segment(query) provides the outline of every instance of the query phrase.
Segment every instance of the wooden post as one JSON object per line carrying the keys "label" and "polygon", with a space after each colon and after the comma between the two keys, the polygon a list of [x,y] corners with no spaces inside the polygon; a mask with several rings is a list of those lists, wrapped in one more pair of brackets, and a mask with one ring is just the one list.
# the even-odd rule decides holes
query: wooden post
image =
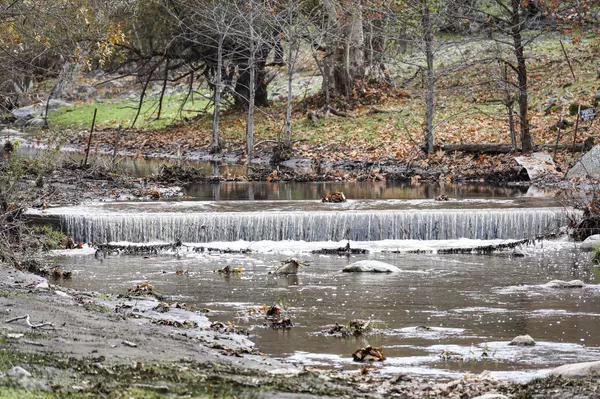
{"label": "wooden post", "polygon": [[96,121],[97,111],[97,107],[94,111],[93,119],[92,123],[87,147],[85,153],[85,157],[83,165],[83,167],[87,167],[88,158],[91,145],[92,137],[93,134]]}
{"label": "wooden post", "polygon": [[576,122],[573,139],[572,152],[575,152],[575,147],[578,129],[579,124],[580,120],[581,105],[579,105],[578,110]]}
{"label": "wooden post", "polygon": [[111,161],[111,171],[115,170],[116,163],[116,159],[118,152],[119,142],[119,138],[121,134],[121,125],[119,125],[116,130],[114,136],[114,141],[113,145],[114,145],[112,158]]}
{"label": "wooden post", "polygon": [[[559,126],[558,131],[555,146],[553,158],[553,161],[556,162],[556,158],[557,154],[558,146],[561,135],[561,129]],[[561,123],[563,119],[561,116]]]}
{"label": "wooden post", "polygon": [[577,79],[572,67],[572,65],[569,58],[565,48],[563,44],[562,40],[559,40],[563,53],[566,59],[572,75],[574,80],[576,81]]}

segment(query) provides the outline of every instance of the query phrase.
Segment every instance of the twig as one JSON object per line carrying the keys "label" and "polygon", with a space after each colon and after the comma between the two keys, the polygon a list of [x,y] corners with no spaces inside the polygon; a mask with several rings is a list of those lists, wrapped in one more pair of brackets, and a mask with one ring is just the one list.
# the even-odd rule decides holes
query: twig
{"label": "twig", "polygon": [[27,314],[28,315],[20,316],[16,317],[5,321],[5,323],[9,323],[24,319],[28,327],[35,329],[41,328],[47,326],[54,328],[53,324],[49,322],[46,322],[38,324],[32,324],[30,320],[30,316]]}

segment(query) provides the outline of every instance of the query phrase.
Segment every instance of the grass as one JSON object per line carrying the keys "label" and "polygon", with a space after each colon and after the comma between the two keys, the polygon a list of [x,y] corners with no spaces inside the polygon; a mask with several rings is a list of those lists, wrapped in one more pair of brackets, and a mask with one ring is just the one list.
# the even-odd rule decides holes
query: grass
{"label": "grass", "polygon": [[[96,127],[101,128],[116,127],[120,125],[124,127],[129,127],[133,121],[137,112],[138,101],[120,101],[115,98],[102,103],[87,103],[77,104],[69,108],[63,108],[49,114],[49,124],[54,127],[60,127],[81,128],[90,127],[93,119],[94,110],[97,109]],[[141,112],[135,127],[152,128],[163,128],[185,117],[192,117],[207,107],[208,100],[203,97],[195,96],[193,101],[188,101],[180,114],[181,103],[185,98],[185,94],[172,94],[164,97],[161,118],[157,121],[158,97],[147,97],[143,104]]]}
{"label": "grass", "polygon": [[[292,140],[298,141],[296,152],[298,156],[318,157],[328,161],[356,159],[374,161],[393,159],[404,161],[422,161],[422,154],[418,148],[424,140],[425,91],[417,77],[409,90],[410,98],[390,98],[376,107],[386,113],[369,113],[369,107],[360,107],[349,112],[350,116],[323,118],[314,123],[309,122],[299,106],[293,115]],[[436,88],[435,141],[436,145],[468,143],[511,143],[505,107],[501,103],[505,94],[499,82],[501,72],[498,63],[472,63],[467,67],[453,68],[463,63],[466,56],[471,62],[480,57],[496,56],[493,43],[484,38],[477,38],[471,43],[464,43],[435,62],[440,71]],[[558,39],[552,33],[535,40],[527,49],[530,90],[530,104],[529,111],[533,137],[536,144],[553,144],[557,134],[550,129],[563,115],[572,123],[575,118],[568,115],[568,102],[591,104],[594,94],[599,88],[592,56],[600,40],[598,36],[585,35],[579,45],[569,36],[562,37],[577,78],[573,79]],[[180,151],[210,148],[212,121],[208,116],[167,129],[176,120],[182,93],[166,97],[164,118],[155,122],[156,98],[149,99],[145,104],[141,118],[136,126],[150,128],[141,132],[124,132],[122,141],[142,154],[176,154]],[[56,127],[76,126],[84,129],[77,133],[82,138],[91,123],[94,108],[98,107],[98,127],[129,126],[135,113],[136,102],[117,102],[99,104],[78,104],[70,110],[64,109],[52,114],[50,122]],[[255,142],[278,139],[283,135],[285,109],[282,103],[274,103],[271,108],[260,109],[255,116]],[[236,151],[244,148],[246,117],[244,113],[226,110],[222,113],[220,135],[225,150]],[[415,68],[398,62],[389,63],[398,83],[414,75]],[[600,124],[583,124],[577,141],[583,141],[586,136],[600,135]],[[566,106],[557,106],[546,115],[544,104],[548,98],[568,98]],[[187,104],[185,115],[193,118],[206,104],[206,99],[202,99],[194,104]],[[99,132],[95,139],[99,143],[112,144],[114,138],[111,132]],[[558,163],[563,169],[573,162],[573,156],[559,152]],[[399,56],[420,63],[419,55],[404,54]],[[512,61],[514,57],[506,47],[500,53]],[[573,135],[563,135],[562,144],[571,143]],[[513,73],[510,77],[513,84],[517,81]],[[516,98],[517,90],[513,89],[512,95]],[[494,159],[486,158],[486,162],[492,163]],[[450,72],[442,73],[443,66]],[[518,113],[518,103],[513,110]]]}
{"label": "grass", "polygon": [[595,246],[594,247],[592,253],[592,261],[597,264],[600,263],[600,244]]}
{"label": "grass", "polygon": [[65,234],[59,231],[53,229],[53,227],[49,225],[44,225],[40,226],[36,226],[35,233],[40,236],[45,250],[54,250],[58,249],[63,248],[63,243],[68,238]]}

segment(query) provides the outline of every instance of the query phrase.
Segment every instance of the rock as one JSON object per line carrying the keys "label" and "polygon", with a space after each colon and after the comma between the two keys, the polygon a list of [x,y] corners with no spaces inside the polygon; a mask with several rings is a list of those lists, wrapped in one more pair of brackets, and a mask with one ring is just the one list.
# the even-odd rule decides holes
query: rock
{"label": "rock", "polygon": [[37,104],[36,105],[32,105],[12,110],[11,112],[16,118],[21,119],[29,119],[41,114],[40,106],[41,105]]}
{"label": "rock", "polygon": [[537,344],[536,343],[532,337],[528,335],[520,335],[516,337],[507,345],[514,346],[534,346]]}
{"label": "rock", "polygon": [[567,179],[579,178],[594,177],[600,177],[600,145],[595,145],[591,150],[581,157],[579,161],[568,172],[566,176]]}
{"label": "rock", "polygon": [[31,377],[31,375],[28,371],[23,368],[19,366],[15,366],[8,371],[7,374],[9,376],[16,379],[20,379],[24,378]]}
{"label": "rock", "polygon": [[472,398],[473,399],[508,399],[508,397],[504,395],[495,393],[489,393],[482,395]]}
{"label": "rock", "polygon": [[579,378],[596,377],[600,377],[600,361],[593,362],[587,362],[564,365],[553,369],[550,372],[550,376],[553,376],[565,378]]}
{"label": "rock", "polygon": [[6,129],[1,130],[0,133],[1,136],[14,137],[20,137],[24,135],[25,134],[17,130],[5,128]]}
{"label": "rock", "polygon": [[26,122],[27,126],[34,127],[40,127],[44,125],[45,123],[44,119],[40,118],[33,118]]}
{"label": "rock", "polygon": [[300,260],[293,258],[292,258],[282,261],[280,265],[275,268],[275,274],[280,274],[284,275],[291,274],[297,274],[300,266],[305,266],[308,264]]}
{"label": "rock", "polygon": [[582,288],[586,285],[580,280],[573,280],[569,281],[557,280],[553,280],[544,285],[549,288],[560,288],[558,289],[567,288]]}
{"label": "rock", "polygon": [[371,260],[364,260],[356,262],[344,267],[343,272],[364,272],[381,273],[385,273],[400,272],[401,269],[389,264],[383,262]]}
{"label": "rock", "polygon": [[600,244],[600,234],[596,234],[588,237],[581,243],[580,248],[582,250],[588,251],[592,251],[596,246]]}
{"label": "rock", "polygon": [[[49,102],[48,107],[48,111],[53,111],[66,107],[70,107],[74,106],[72,104],[62,100],[56,99],[51,99]],[[44,102],[41,107],[42,107],[42,111],[45,112],[46,104],[46,102]]]}

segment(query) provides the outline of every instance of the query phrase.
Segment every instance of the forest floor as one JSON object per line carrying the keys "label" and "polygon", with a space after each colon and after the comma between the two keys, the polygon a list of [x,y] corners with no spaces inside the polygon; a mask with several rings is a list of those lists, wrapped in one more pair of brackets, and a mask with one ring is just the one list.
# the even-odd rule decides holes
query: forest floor
{"label": "forest floor", "polygon": [[[230,109],[222,115],[220,136],[223,150],[220,154],[210,154],[212,123],[210,112],[194,114],[194,110],[207,106],[206,93],[188,107],[185,115],[177,113],[174,101],[181,99],[183,88],[174,88],[171,96],[167,98],[162,119],[156,120],[156,102],[145,105],[136,128],[116,130],[117,125],[130,126],[132,117],[131,95],[123,97],[122,88],[104,92],[108,98],[99,105],[102,115],[92,142],[92,152],[112,154],[116,138],[119,153],[127,156],[166,158],[186,160],[214,160],[246,164],[272,172],[276,166],[313,169],[299,179],[374,180],[386,178],[411,178],[447,181],[514,181],[515,153],[495,155],[442,151],[446,144],[510,144],[507,110],[503,103],[506,93],[500,78],[498,63],[480,61],[461,66],[465,59],[476,54],[482,59],[495,55],[492,45],[481,38],[452,51],[442,52],[436,97],[435,132],[436,152],[428,156],[423,152],[424,89],[415,70],[399,65],[394,68],[396,81],[407,82],[402,88],[367,86],[353,93],[349,108],[347,99],[332,99],[332,107],[342,111],[344,116],[323,113],[324,99],[312,87],[296,97],[292,121],[292,150],[282,153],[274,150],[283,135],[285,104],[281,98],[273,98],[271,107],[260,109],[256,116],[255,153],[249,158],[244,150],[245,113]],[[558,144],[572,144],[575,119],[569,109],[573,103],[591,107],[600,97],[597,60],[598,38],[592,34],[573,36],[564,40],[568,63],[558,40],[553,37],[540,37],[529,46],[530,116],[535,145],[555,144],[557,133],[556,125],[563,117],[567,125]],[[97,105],[87,102],[51,114],[50,123],[65,136],[66,143],[81,151],[87,144],[92,111]],[[555,157],[559,179],[576,161],[580,154],[561,149]],[[581,123],[576,141],[580,143],[587,138],[596,139],[600,131],[596,123]],[[307,79],[312,72],[306,70],[296,79]],[[382,166],[399,165],[398,173]],[[43,142],[46,133],[32,134]],[[269,177],[263,170],[262,179]]]}
{"label": "forest floor", "polygon": [[[152,317],[141,312],[121,312],[127,299],[61,288],[58,281],[50,281],[0,264],[0,311],[4,317],[0,324],[0,397],[5,399],[42,398],[153,398],[166,397],[209,398],[307,398],[330,397],[365,398],[419,398],[426,397],[471,398],[487,393],[495,393],[517,398],[596,398],[598,386],[595,379],[567,380],[547,378],[524,383],[514,383],[499,381],[488,375],[467,375],[456,381],[440,381],[406,375],[383,376],[365,371],[345,372],[304,368],[265,356],[243,336],[232,333],[219,333],[206,328],[186,328],[154,323]],[[52,323],[45,327],[30,328],[24,320],[7,321],[28,314],[32,324]],[[138,307],[142,307],[145,298],[134,298]]]}

